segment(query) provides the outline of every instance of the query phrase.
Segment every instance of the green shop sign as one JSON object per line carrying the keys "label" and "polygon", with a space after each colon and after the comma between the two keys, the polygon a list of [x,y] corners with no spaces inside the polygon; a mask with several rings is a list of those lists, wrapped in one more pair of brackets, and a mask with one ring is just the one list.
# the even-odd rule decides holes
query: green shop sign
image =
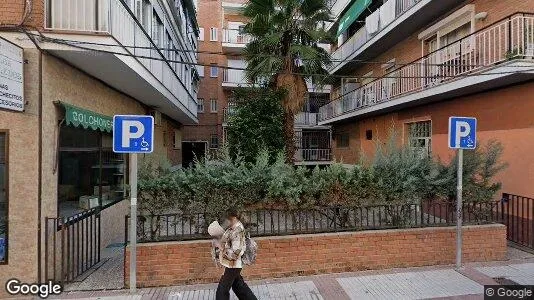
{"label": "green shop sign", "polygon": [[357,19],[367,7],[371,4],[372,0],[356,0],[339,20],[339,23],[337,33],[337,37],[343,32],[353,23],[357,20]]}
{"label": "green shop sign", "polygon": [[84,109],[61,102],[60,104],[65,108],[65,120],[67,125],[72,125],[76,127],[83,127],[84,129],[88,129],[99,130],[103,132],[107,132],[112,133],[113,123],[112,117],[107,116],[103,115]]}

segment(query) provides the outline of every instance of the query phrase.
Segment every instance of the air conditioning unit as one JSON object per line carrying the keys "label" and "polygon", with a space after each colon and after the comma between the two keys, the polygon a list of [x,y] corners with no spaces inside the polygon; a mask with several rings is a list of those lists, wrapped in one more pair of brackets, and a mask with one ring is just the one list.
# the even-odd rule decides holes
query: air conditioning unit
{"label": "air conditioning unit", "polygon": [[150,110],[150,115],[153,116],[154,120],[154,125],[158,125],[158,126],[162,124],[162,117],[161,112],[160,112],[156,110],[152,110],[151,112]]}

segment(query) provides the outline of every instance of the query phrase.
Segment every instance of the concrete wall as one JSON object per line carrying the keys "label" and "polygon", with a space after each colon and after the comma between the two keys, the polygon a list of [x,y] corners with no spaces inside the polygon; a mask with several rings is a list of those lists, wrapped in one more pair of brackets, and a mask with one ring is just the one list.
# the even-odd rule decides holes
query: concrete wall
{"label": "concrete wall", "polygon": [[[258,254],[256,265],[244,268],[244,278],[249,279],[258,279],[354,271],[360,270],[447,264],[452,264],[455,260],[455,227],[434,228],[385,230],[307,235],[257,238]],[[211,241],[192,241],[188,242],[167,242],[139,244],[137,255],[137,278],[138,286],[145,287],[217,282],[222,273],[222,269],[217,269],[211,259],[210,253]],[[500,260],[505,259],[506,249],[506,228],[502,225],[484,225],[480,226],[465,226],[463,230],[463,258],[465,262]],[[129,248],[127,248],[125,259],[126,274],[125,285],[129,283]]]}

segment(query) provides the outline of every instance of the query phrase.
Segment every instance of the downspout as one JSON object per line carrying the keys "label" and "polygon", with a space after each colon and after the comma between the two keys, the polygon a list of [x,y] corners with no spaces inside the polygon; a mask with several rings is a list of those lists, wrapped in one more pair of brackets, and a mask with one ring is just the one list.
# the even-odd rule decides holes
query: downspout
{"label": "downspout", "polygon": [[37,255],[38,261],[38,283],[43,282],[41,281],[42,271],[41,258],[42,254],[41,245],[42,236],[41,236],[42,198],[42,153],[43,117],[42,113],[43,111],[42,107],[43,103],[43,59],[42,57],[43,55],[41,51],[39,51],[39,86],[38,90],[39,96],[39,123],[38,156],[38,217],[37,223],[38,227],[38,238],[37,236],[38,245],[37,249],[38,253]]}

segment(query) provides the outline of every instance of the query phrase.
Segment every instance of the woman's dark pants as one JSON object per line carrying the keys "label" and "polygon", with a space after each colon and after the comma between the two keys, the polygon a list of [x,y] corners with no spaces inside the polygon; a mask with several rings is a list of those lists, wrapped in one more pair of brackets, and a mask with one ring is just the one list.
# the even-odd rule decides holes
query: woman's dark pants
{"label": "woman's dark pants", "polygon": [[240,268],[225,268],[225,271],[220,280],[217,288],[216,295],[216,300],[225,300],[229,299],[230,295],[229,291],[232,289],[238,298],[240,300],[257,300],[256,296],[253,293],[249,287],[245,282],[240,274],[242,269]]}

